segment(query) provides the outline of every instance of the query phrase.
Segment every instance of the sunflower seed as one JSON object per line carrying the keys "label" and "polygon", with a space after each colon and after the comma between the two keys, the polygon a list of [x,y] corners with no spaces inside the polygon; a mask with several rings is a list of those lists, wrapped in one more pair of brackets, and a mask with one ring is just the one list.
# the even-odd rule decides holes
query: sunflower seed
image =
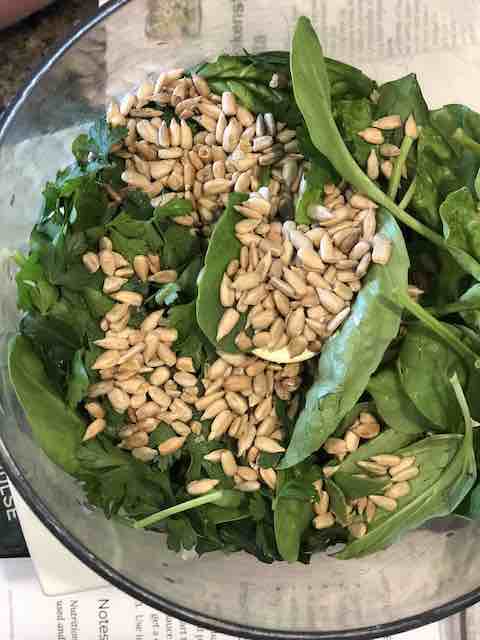
{"label": "sunflower seed", "polygon": [[230,333],[238,322],[240,318],[240,314],[236,310],[232,308],[228,308],[224,313],[218,325],[216,339],[218,343],[221,340]]}
{"label": "sunflower seed", "polygon": [[128,407],[130,403],[130,399],[128,394],[120,388],[115,388],[107,394],[109,400],[114,410],[118,413],[123,413]]}
{"label": "sunflower seed", "polygon": [[232,412],[228,410],[224,410],[215,417],[211,425],[208,440],[218,439],[224,435],[228,429],[232,422],[235,416]]}
{"label": "sunflower seed", "polygon": [[237,472],[237,464],[233,455],[230,450],[225,450],[221,456],[221,463],[223,471],[227,477],[233,477]]}
{"label": "sunflower seed", "polygon": [[241,291],[246,291],[258,287],[261,283],[261,279],[260,275],[256,272],[249,272],[249,273],[238,275],[235,279],[232,284],[233,289]]}
{"label": "sunflower seed", "polygon": [[86,441],[94,438],[106,428],[106,420],[102,418],[98,418],[91,422],[88,426],[83,436],[82,441]]}
{"label": "sunflower seed", "polygon": [[373,462],[363,461],[359,461],[355,464],[365,470],[369,473],[376,476],[386,476],[387,470],[384,466],[377,464]]}
{"label": "sunflower seed", "polygon": [[199,496],[207,493],[213,489],[219,484],[219,480],[215,479],[202,479],[200,480],[191,481],[187,486],[187,494],[194,496]]}
{"label": "sunflower seed", "polygon": [[174,365],[176,361],[176,356],[174,352],[164,343],[160,342],[157,348],[157,354],[160,360],[166,365],[170,367]]}
{"label": "sunflower seed", "polygon": [[289,354],[291,358],[295,358],[296,356],[300,355],[306,350],[308,345],[307,341],[304,336],[299,336],[294,338],[289,342],[287,346]]}
{"label": "sunflower seed", "polygon": [[222,397],[209,405],[201,416],[201,420],[207,420],[211,419],[215,417],[223,411],[229,408],[226,402]]}
{"label": "sunflower seed", "polygon": [[364,439],[370,439],[374,438],[379,434],[380,430],[380,425],[375,422],[370,423],[357,423],[350,428],[361,438]]}
{"label": "sunflower seed", "polygon": [[259,468],[259,474],[264,483],[271,489],[274,490],[276,486],[277,478],[277,474],[273,468],[264,469],[266,468]]}
{"label": "sunflower seed", "polygon": [[98,257],[95,253],[91,252],[86,252],[82,257],[82,261],[86,269],[91,273],[95,273],[100,267],[100,262]]}
{"label": "sunflower seed", "polygon": [[418,130],[416,122],[414,117],[413,114],[410,114],[405,123],[405,135],[415,140],[416,139],[418,138]]}
{"label": "sunflower seed", "polygon": [[313,520],[313,525],[317,530],[325,529],[331,527],[335,524],[335,518],[333,514],[329,512],[316,516]]}
{"label": "sunflower seed", "polygon": [[403,497],[409,494],[411,490],[409,483],[405,481],[397,482],[384,493],[385,497],[396,499]]}
{"label": "sunflower seed", "polygon": [[305,315],[303,307],[299,307],[290,313],[290,314],[287,318],[286,325],[286,329],[287,335],[291,338],[296,338],[302,334],[304,330],[305,326]]}
{"label": "sunflower seed", "polygon": [[373,456],[369,459],[376,463],[386,467],[394,467],[400,464],[402,460],[401,456],[397,456],[392,454],[378,454],[380,455]]}
{"label": "sunflower seed", "polygon": [[361,522],[355,522],[348,527],[348,529],[352,536],[357,539],[361,538],[366,535],[367,531],[367,526],[365,523]]}
{"label": "sunflower seed", "polygon": [[374,127],[369,127],[364,130],[359,132],[356,134],[370,144],[378,145],[384,143],[384,137],[382,131]]}
{"label": "sunflower seed", "polygon": [[377,180],[379,176],[379,163],[377,155],[374,149],[372,149],[368,157],[367,164],[367,173],[368,177],[372,180]]}
{"label": "sunflower seed", "polygon": [[383,236],[378,234],[373,237],[373,241],[372,260],[375,263],[384,265],[387,264],[390,259],[392,251],[392,242]]}
{"label": "sunflower seed", "polygon": [[[411,480],[418,476],[419,472],[418,467],[413,466],[398,472],[397,472],[392,476],[393,482],[402,482],[406,481]],[[391,469],[390,472],[391,474]]]}
{"label": "sunflower seed", "polygon": [[402,459],[401,462],[394,466],[389,470],[390,475],[393,477],[414,465],[416,460],[414,456],[407,456]]}
{"label": "sunflower seed", "polygon": [[235,489],[236,489],[243,492],[254,492],[260,489],[261,485],[258,481],[243,481],[237,484],[236,483]]}
{"label": "sunflower seed", "polygon": [[324,448],[328,454],[338,456],[344,456],[347,452],[347,448],[345,440],[338,438],[330,437],[332,438],[328,438],[324,444]]}
{"label": "sunflower seed", "polygon": [[249,482],[253,482],[257,481],[257,472],[253,469],[251,467],[243,466],[238,466],[237,469],[237,473],[240,478],[245,481]]}
{"label": "sunflower seed", "polygon": [[386,511],[391,512],[395,511],[397,507],[397,503],[395,499],[379,495],[369,495],[369,500],[378,507]]}

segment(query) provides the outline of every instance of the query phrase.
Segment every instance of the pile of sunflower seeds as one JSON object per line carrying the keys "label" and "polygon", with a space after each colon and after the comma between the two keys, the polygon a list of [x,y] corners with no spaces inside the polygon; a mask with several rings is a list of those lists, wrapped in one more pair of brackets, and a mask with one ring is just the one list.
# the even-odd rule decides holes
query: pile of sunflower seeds
{"label": "pile of sunflower seeds", "polygon": [[239,321],[242,313],[248,313],[245,329],[236,336],[236,344],[240,350],[248,350],[253,347],[275,351],[286,347],[291,359],[307,351],[319,353],[323,344],[341,325],[348,316],[354,296],[361,289],[361,282],[372,262],[384,265],[389,261],[392,248],[390,240],[376,233],[376,204],[364,196],[350,191],[344,193],[332,183],[325,186],[325,205],[311,205],[308,215],[317,222],[311,226],[298,225],[292,220],[282,223],[274,220],[267,190],[260,189],[260,193],[252,193],[247,201],[234,208],[246,218],[235,225],[236,237],[242,245],[240,260],[231,260],[223,277],[220,290],[220,301],[225,310],[218,327],[217,340],[221,340],[232,331]]}
{"label": "pile of sunflower seeds", "polygon": [[[234,93],[225,92],[220,96],[211,92],[206,80],[199,76],[185,77],[183,69],[176,69],[161,73],[156,82],[143,82],[136,92],[127,94],[119,103],[112,101],[107,111],[107,121],[113,126],[127,126],[128,132],[123,144],[114,147],[113,152],[125,159],[126,165],[122,178],[129,186],[141,189],[149,195],[153,206],[165,203],[175,197],[185,197],[193,203],[193,213],[175,219],[177,223],[197,229],[208,236],[212,225],[223,210],[230,192],[247,192],[259,190],[262,167],[271,167],[270,191],[274,211],[284,204],[291,207],[292,195],[298,191],[305,161],[299,149],[295,131],[288,129],[285,123],[275,121],[271,113],[255,115],[237,103]],[[194,135],[188,123],[195,123],[201,130]]]}
{"label": "pile of sunflower seeds", "polygon": [[[120,447],[131,451],[134,458],[148,463],[158,456],[170,455],[181,449],[190,434],[202,435],[202,421],[210,421],[208,440],[221,441],[228,436],[238,441],[235,455],[229,448],[217,449],[206,457],[221,464],[225,474],[233,478],[238,489],[244,491],[254,491],[260,488],[260,481],[274,489],[276,478],[275,470],[261,468],[256,464],[260,452],[280,453],[285,450],[281,443],[285,435],[275,409],[275,399],[290,401],[301,382],[301,364],[277,365],[248,355],[222,353],[206,370],[205,377],[199,378],[191,357],[177,357],[172,347],[178,336],[176,329],[167,326],[161,309],[150,313],[137,329],[128,326],[131,310],[140,308],[144,302],[141,294],[121,289],[134,274],[143,281],[172,282],[178,277],[175,271],[161,270],[159,256],[135,256],[132,265],[121,255],[113,251],[110,239],[105,237],[100,240],[98,253],[88,252],[82,257],[86,267],[91,273],[101,269],[105,275],[103,291],[118,303],[102,319],[100,326],[105,335],[94,343],[104,351],[91,367],[100,374],[101,381],[90,385],[85,409],[92,418],[83,440],[93,439],[106,428],[105,410],[99,399],[106,397],[115,412],[126,415],[125,425],[119,430]],[[149,435],[162,422],[170,425],[176,435],[161,443],[157,450],[149,447]],[[217,482],[205,479],[186,487],[191,495],[198,495],[211,489]],[[297,402],[291,402],[290,411],[296,410]]]}
{"label": "pile of sunflower seeds", "polygon": [[[349,501],[347,506],[348,514],[347,526],[353,538],[362,538],[368,531],[368,525],[372,522],[378,508],[392,513],[398,506],[398,500],[408,495],[411,490],[409,482],[418,476],[420,472],[415,456],[402,456],[394,454],[377,454],[368,459],[356,462],[360,472],[353,476],[359,479],[369,477],[382,478],[390,480],[383,490],[383,494],[374,494]],[[349,428],[343,438],[329,438],[324,445],[326,453],[334,455],[340,463],[348,454],[358,448],[362,439],[369,440],[378,436],[380,432],[380,426],[375,417],[367,412],[362,412],[359,417]],[[318,501],[313,503],[313,510],[315,514],[313,521],[313,526],[318,529],[328,528],[334,525],[336,521],[336,514],[329,509],[330,503],[329,494],[323,488],[322,479],[313,483],[318,493]],[[324,477],[333,477],[339,466],[335,465],[328,465],[323,468]]]}

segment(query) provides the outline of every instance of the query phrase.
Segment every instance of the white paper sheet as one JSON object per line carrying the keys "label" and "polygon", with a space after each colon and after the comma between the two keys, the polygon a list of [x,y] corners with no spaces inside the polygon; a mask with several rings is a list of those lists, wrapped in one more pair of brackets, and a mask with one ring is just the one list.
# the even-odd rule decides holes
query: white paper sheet
{"label": "white paper sheet", "polygon": [[[113,587],[98,589],[61,596],[46,596],[42,592],[31,561],[27,559],[0,560],[0,639],[5,640],[219,640],[232,640],[230,636],[219,634],[184,623],[144,605]],[[480,606],[469,610],[471,634],[462,636],[460,616],[456,616],[444,621],[384,639],[385,640],[479,640],[480,634],[475,628],[480,620]]]}

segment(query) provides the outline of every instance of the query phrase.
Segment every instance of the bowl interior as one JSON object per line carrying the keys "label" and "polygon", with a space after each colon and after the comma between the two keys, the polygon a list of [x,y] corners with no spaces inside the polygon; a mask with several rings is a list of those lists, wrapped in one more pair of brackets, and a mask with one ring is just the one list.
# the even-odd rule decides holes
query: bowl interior
{"label": "bowl interior", "polygon": [[41,185],[70,160],[69,147],[73,137],[102,111],[107,96],[118,95],[164,68],[186,66],[222,52],[286,49],[296,16],[309,14],[321,34],[327,54],[359,66],[381,81],[416,70],[431,106],[458,101],[480,108],[480,93],[470,74],[480,57],[477,6],[472,2],[418,2],[414,13],[402,15],[378,3],[333,3],[296,0],[248,0],[220,3],[215,0],[108,2],[101,20],[82,32],[39,73],[9,112],[0,136],[0,219],[3,227],[0,242],[0,351],[2,379],[0,414],[0,451],[19,491],[50,528],[84,561],[136,597],[188,620],[238,635],[298,637],[305,633],[321,637],[372,637],[432,620],[479,598],[473,593],[480,585],[480,526],[457,519],[440,520],[412,533],[391,548],[366,559],[343,562],[322,553],[308,566],[287,564],[263,565],[245,554],[212,554],[199,559],[176,555],[167,549],[162,535],[135,531],[110,521],[85,506],[81,488],[48,460],[36,445],[9,382],[6,370],[7,343],[18,322],[10,252],[25,246],[41,202]]}

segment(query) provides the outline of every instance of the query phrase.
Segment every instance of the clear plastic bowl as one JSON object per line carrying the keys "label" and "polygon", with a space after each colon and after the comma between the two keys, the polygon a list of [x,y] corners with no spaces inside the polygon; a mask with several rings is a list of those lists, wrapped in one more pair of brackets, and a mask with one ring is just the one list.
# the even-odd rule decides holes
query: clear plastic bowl
{"label": "clear plastic bowl", "polygon": [[18,324],[12,268],[7,254],[25,246],[41,200],[40,185],[69,160],[69,145],[75,134],[101,113],[108,96],[119,94],[161,68],[186,66],[225,51],[288,49],[291,30],[298,14],[310,15],[320,33],[327,53],[363,68],[381,80],[416,70],[433,105],[456,100],[479,108],[478,82],[472,82],[471,71],[478,59],[478,3],[446,0],[387,3],[369,1],[245,0],[139,0],[110,2],[54,54],[34,76],[4,116],[0,130],[0,211],[1,229],[0,326],[2,381],[0,404],[0,452],[4,466],[22,497],[57,538],[88,566],[121,589],[152,606],[190,622],[236,636],[259,638],[300,638],[359,639],[391,634],[442,618],[480,600],[480,526],[455,519],[440,520],[409,534],[388,550],[362,560],[340,561],[321,553],[308,566],[279,563],[267,566],[244,554],[225,555],[217,553],[189,561],[167,550],[162,535],[136,531],[105,519],[101,513],[86,509],[80,486],[51,463],[31,438],[30,430],[6,374],[7,340]]}

